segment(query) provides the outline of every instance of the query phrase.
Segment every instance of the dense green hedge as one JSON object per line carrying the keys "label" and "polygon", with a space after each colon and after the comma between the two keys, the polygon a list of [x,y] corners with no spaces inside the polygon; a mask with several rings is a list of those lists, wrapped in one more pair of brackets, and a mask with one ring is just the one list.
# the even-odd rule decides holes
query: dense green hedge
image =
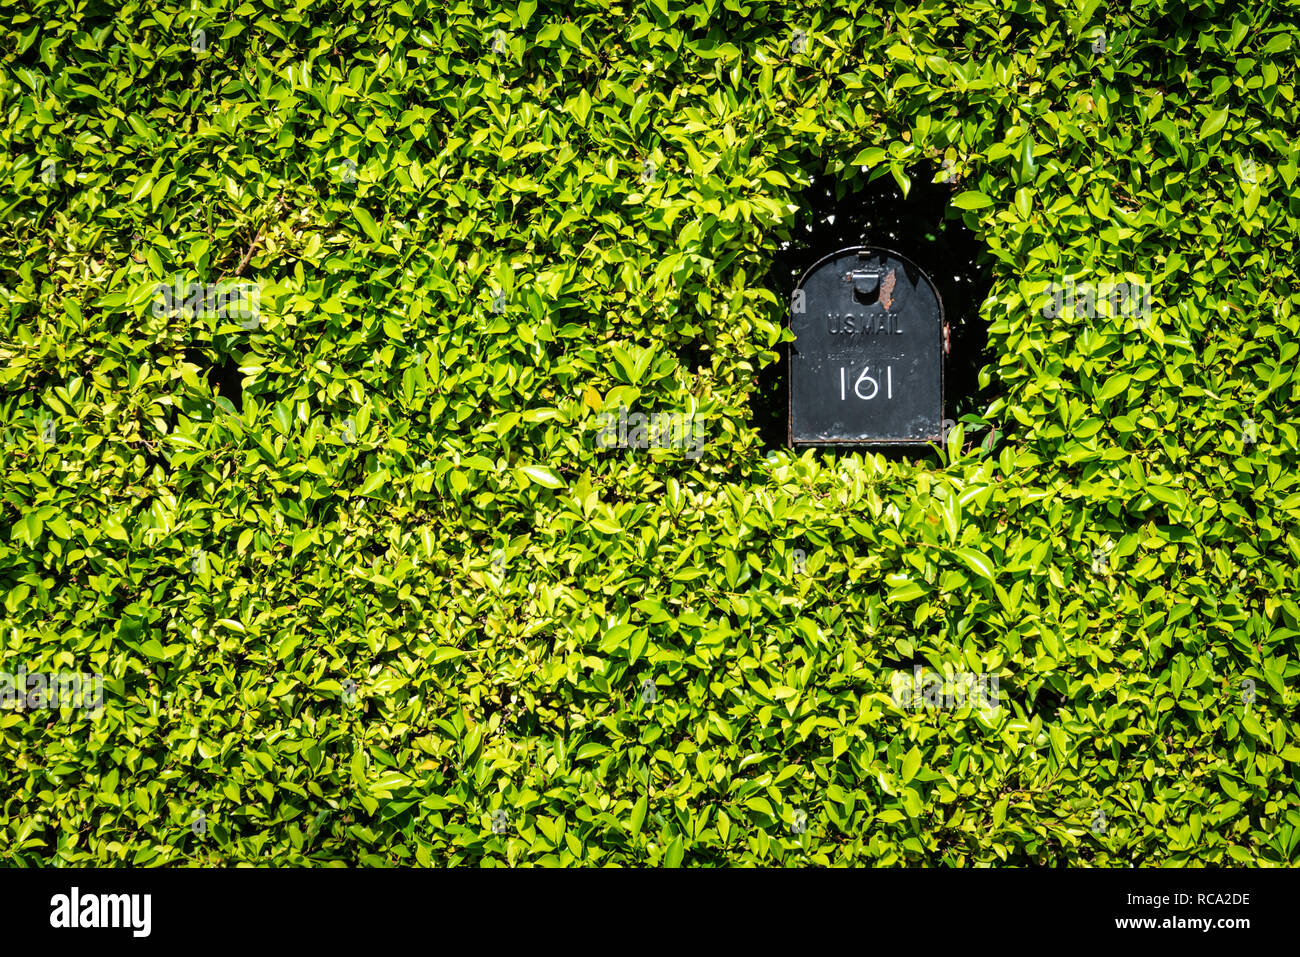
{"label": "dense green hedge", "polygon": [[[103,711],[1,711],[0,852],[8,863],[929,863],[1287,863],[1300,839],[1296,710],[1300,489],[1294,409],[1299,346],[1296,2],[1276,4],[970,2],[783,4],[721,0],[180,4],[25,0],[3,30],[2,263],[0,561],[4,670],[103,674]],[[783,346],[786,305],[766,270],[800,221],[799,189],[815,174],[846,185],[941,165],[958,177],[951,214],[976,230],[992,256],[987,383],[997,398],[928,458],[765,450],[751,422],[754,381]],[[901,710],[891,698],[891,675],[916,663],[999,678],[1001,710]],[[1063,277],[1151,282],[1151,323],[1043,312]],[[250,282],[261,291],[259,322],[153,314],[156,284]],[[688,413],[704,425],[704,450],[598,448],[601,413]],[[242,409],[212,389],[230,375],[243,386]]]}

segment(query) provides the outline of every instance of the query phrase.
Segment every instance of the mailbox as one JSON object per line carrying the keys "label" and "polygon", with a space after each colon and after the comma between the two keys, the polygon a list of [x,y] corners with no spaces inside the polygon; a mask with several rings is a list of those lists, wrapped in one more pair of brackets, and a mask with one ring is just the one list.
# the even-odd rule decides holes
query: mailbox
{"label": "mailbox", "polygon": [[922,444],[941,441],[943,418],[943,370],[945,325],[941,299],[932,281],[911,261],[892,251],[870,247],[851,247],[822,258],[804,273],[792,297],[790,325],[795,337],[789,352],[789,444],[794,445],[848,444],[875,445]]}

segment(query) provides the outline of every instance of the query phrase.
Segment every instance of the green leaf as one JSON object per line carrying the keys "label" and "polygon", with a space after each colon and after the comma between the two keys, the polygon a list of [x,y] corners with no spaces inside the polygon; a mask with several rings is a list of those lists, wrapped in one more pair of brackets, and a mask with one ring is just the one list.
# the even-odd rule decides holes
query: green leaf
{"label": "green leaf", "polygon": [[371,215],[361,205],[355,205],[353,209],[354,216],[365,232],[372,240],[378,242],[380,239],[380,232],[378,227]]}
{"label": "green leaf", "polygon": [[951,204],[962,210],[975,210],[985,208],[993,205],[993,200],[983,193],[972,190],[967,190],[956,195]]}
{"label": "green leaf", "polygon": [[911,179],[904,170],[901,164],[893,163],[890,167],[891,174],[899,186],[902,193],[905,198],[909,195],[910,189]]}
{"label": "green leaf", "polygon": [[684,846],[681,835],[677,835],[668,846],[665,852],[664,866],[667,868],[676,868],[680,867],[684,854]]}
{"label": "green leaf", "polygon": [[174,175],[169,173],[159,178],[159,179],[152,189],[150,195],[152,208],[157,209],[162,199],[166,197],[174,180]]}
{"label": "green leaf", "polygon": [[312,543],[312,533],[310,529],[304,529],[295,534],[292,545],[291,558],[295,558],[299,554]]}
{"label": "green leaf", "polygon": [[630,821],[630,832],[633,838],[637,837],[640,832],[648,811],[648,796],[642,795],[636,802],[633,808]]}
{"label": "green leaf", "polygon": [[518,471],[531,482],[550,489],[560,488],[564,486],[563,481],[548,468],[537,465],[521,466]]}
{"label": "green leaf", "polygon": [[358,491],[357,495],[364,496],[370,496],[381,489],[387,489],[391,484],[391,476],[387,470],[382,469],[369,476]]}
{"label": "green leaf", "polygon": [[1117,396],[1126,391],[1131,380],[1130,376],[1126,374],[1119,374],[1110,377],[1106,380],[1096,397],[1099,403],[1104,402]]}
{"label": "green leaf", "polygon": [[388,792],[409,786],[413,783],[411,779],[401,772],[394,770],[390,770],[383,773],[371,786],[370,790],[374,793]]}
{"label": "green leaf", "polygon": [[984,554],[976,550],[968,548],[957,548],[952,551],[962,562],[966,567],[987,580],[993,581],[995,577],[993,562]]}
{"label": "green leaf", "polygon": [[901,771],[902,780],[904,784],[909,783],[915,776],[921,764],[921,753],[917,747],[913,746],[904,758]]}
{"label": "green leaf", "polygon": [[1032,135],[1025,135],[1020,153],[1019,180],[1021,184],[1033,184],[1037,169],[1037,165],[1034,156],[1034,144]]}
{"label": "green leaf", "polygon": [[888,154],[885,150],[878,147],[867,147],[859,152],[850,165],[859,166],[865,166],[871,168],[878,165],[886,159]]}
{"label": "green leaf", "polygon": [[1032,212],[1032,200],[1030,192],[1027,188],[1022,187],[1016,191],[1015,198],[1015,205],[1022,218],[1028,220]]}
{"label": "green leaf", "polygon": [[1222,109],[1211,111],[1206,117],[1201,127],[1198,139],[1203,140],[1219,132],[1224,126],[1228,117],[1228,108],[1222,108]]}
{"label": "green leaf", "polygon": [[912,581],[908,581],[894,588],[889,591],[887,600],[892,603],[897,602],[909,602],[921,597],[926,594],[926,589],[919,583]]}

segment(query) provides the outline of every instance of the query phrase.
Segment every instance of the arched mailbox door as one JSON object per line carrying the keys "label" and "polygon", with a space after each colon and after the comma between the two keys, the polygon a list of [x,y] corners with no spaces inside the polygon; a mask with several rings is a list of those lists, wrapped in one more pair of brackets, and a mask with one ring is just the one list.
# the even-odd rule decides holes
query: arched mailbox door
{"label": "arched mailbox door", "polygon": [[821,259],[804,274],[792,298],[790,323],[796,339],[790,346],[789,444],[921,444],[940,441],[943,421],[943,310],[936,286],[914,263],[891,251],[870,247],[851,247]]}

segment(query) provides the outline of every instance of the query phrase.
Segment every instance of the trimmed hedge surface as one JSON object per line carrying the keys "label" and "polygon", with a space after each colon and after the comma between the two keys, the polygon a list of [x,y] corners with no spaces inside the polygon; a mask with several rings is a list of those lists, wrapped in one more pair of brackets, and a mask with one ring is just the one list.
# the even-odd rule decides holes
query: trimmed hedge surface
{"label": "trimmed hedge surface", "polygon": [[[0,564],[3,670],[103,675],[102,709],[1,710],[0,853],[9,864],[1097,864],[1290,864],[1300,842],[1296,705],[1300,490],[1294,417],[1299,326],[1296,4],[921,2],[917,4],[697,2],[87,3],[27,0],[0,34],[2,113]],[[918,169],[953,177],[950,215],[976,230],[991,258],[989,404],[928,457],[764,449],[750,419],[755,377],[785,346],[785,303],[766,274],[775,251],[803,225],[798,197],[810,176],[909,183]],[[899,707],[890,682],[917,666],[998,678],[1000,709]],[[619,409],[681,415],[704,431],[700,448],[601,448],[597,436]],[[1150,319],[1051,309],[1052,289],[1066,280],[1150,283]],[[247,283],[260,297],[255,318],[156,308],[159,284]]]}

